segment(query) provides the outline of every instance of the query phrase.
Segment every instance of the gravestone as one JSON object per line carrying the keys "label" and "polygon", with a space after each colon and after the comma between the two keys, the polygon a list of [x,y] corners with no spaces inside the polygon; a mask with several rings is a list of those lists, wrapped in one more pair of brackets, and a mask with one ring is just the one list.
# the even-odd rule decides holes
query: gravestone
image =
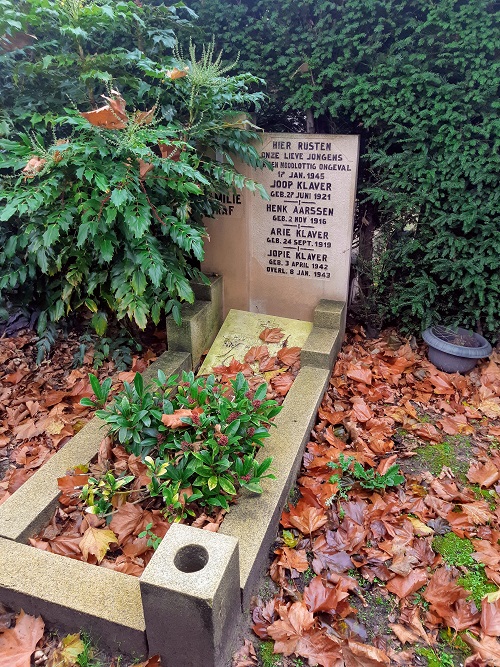
{"label": "gravestone", "polygon": [[312,321],[314,309],[321,299],[346,302],[348,291],[353,223],[354,216],[359,145],[359,137],[354,135],[320,135],[271,133],[262,135],[259,153],[272,164],[273,169],[256,170],[240,163],[236,166],[245,175],[263,184],[270,198],[269,202],[247,190],[219,197],[223,207],[216,219],[205,220],[210,239],[205,245],[206,254],[202,269],[207,274],[221,274],[224,278],[224,317],[230,309],[235,309],[308,321]]}

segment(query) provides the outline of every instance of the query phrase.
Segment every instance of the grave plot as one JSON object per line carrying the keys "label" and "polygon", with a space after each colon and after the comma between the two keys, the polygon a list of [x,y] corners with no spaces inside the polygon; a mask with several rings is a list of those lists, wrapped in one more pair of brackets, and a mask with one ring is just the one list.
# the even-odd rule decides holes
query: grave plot
{"label": "grave plot", "polygon": [[[267,186],[270,202],[252,200],[245,194],[233,196],[217,222],[206,222],[212,239],[203,270],[224,277],[223,312],[230,312],[200,372],[216,371],[228,376],[257,363],[276,395],[286,396],[271,433],[256,458],[271,457],[275,479],[263,479],[260,496],[245,488],[217,532],[173,523],[139,577],[28,546],[27,541],[48,524],[58,501],[57,479],[79,464],[88,464],[98,452],[103,423],[96,417],[0,508],[0,599],[9,605],[42,614],[46,620],[72,630],[85,628],[110,646],[129,652],[160,654],[167,667],[227,667],[237,626],[266,564],[280,516],[293,483],[344,333],[359,138],[323,135],[263,135],[261,153],[275,170],[251,174]],[[146,381],[160,368],[168,376],[192,367],[193,359],[183,351],[203,351],[205,327],[214,327],[215,318],[194,312],[198,333],[189,332],[169,332],[169,350],[147,371]],[[275,360],[268,367],[254,336],[267,331],[263,344],[276,346],[267,356]],[[300,347],[300,370],[295,373],[293,356]],[[275,330],[284,330],[285,338],[272,338]],[[254,347],[252,360],[244,358],[249,347]]]}
{"label": "grave plot", "polygon": [[[101,437],[99,419],[95,419],[88,426],[69,443],[31,480],[30,489],[22,488],[0,509],[0,523],[3,536],[0,540],[0,598],[9,605],[42,614],[48,622],[61,624],[71,629],[87,628],[106,643],[126,651],[159,653],[176,665],[222,665],[230,648],[230,638],[235,631],[243,604],[247,605],[252,587],[264,566],[279,514],[299,465],[302,450],[329,376],[328,363],[340,345],[339,331],[343,317],[343,305],[326,302],[317,307],[317,321],[323,325],[330,323],[330,328],[302,324],[302,339],[312,330],[304,344],[302,366],[276,420],[276,428],[266,444],[265,455],[273,457],[273,469],[278,479],[266,481],[263,495],[243,497],[226,519],[218,535],[187,526],[172,526],[140,579],[29,547],[24,542],[51,517],[58,496],[56,482],[59,472],[90,459],[97,451]],[[189,355],[166,353],[156,366],[161,364],[165,373],[173,373],[190,365]],[[197,624],[205,630],[186,656],[186,645]],[[323,368],[307,365],[308,359],[323,359]],[[314,342],[326,339],[329,330],[329,346],[318,347]],[[30,512],[12,512],[15,500],[16,509],[28,505]],[[276,324],[276,319],[265,316],[268,325]],[[171,612],[174,602],[178,612],[174,619]],[[222,336],[234,336],[223,329]]]}

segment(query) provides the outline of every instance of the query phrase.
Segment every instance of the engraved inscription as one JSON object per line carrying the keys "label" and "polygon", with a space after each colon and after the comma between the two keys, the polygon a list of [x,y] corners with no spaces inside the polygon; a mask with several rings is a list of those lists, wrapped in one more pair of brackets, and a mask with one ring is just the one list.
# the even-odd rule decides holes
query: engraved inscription
{"label": "engraved inscription", "polygon": [[280,274],[294,277],[327,280],[332,278],[334,270],[334,233],[336,221],[335,200],[336,188],[345,187],[345,178],[354,168],[344,155],[334,149],[330,141],[302,141],[295,138],[289,141],[272,141],[261,153],[262,157],[270,161],[274,168],[268,189],[271,201],[266,205],[265,243],[262,247],[264,256],[258,258],[268,274]]}

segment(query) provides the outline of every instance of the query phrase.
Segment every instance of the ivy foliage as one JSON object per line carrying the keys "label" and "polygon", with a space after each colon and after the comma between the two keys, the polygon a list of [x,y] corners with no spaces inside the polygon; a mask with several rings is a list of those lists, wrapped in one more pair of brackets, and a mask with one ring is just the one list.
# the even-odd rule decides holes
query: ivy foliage
{"label": "ivy foliage", "polygon": [[416,3],[411,0],[257,0],[230,0],[222,4],[216,0],[195,0],[190,4],[199,15],[199,30],[216,34],[217,42],[232,57],[241,49],[241,69],[250,68],[268,80],[268,90],[274,108],[285,109],[278,120],[274,113],[260,123],[267,129],[280,129],[311,108],[322,131],[361,134],[362,144],[359,191],[360,203],[358,225],[362,232],[365,206],[371,206],[379,223],[374,257],[369,266],[358,267],[372,276],[371,316],[384,324],[394,320],[413,332],[431,322],[462,323],[497,339],[500,326],[498,303],[500,287],[500,232],[497,221],[499,206],[498,34],[499,6],[491,0],[445,0],[435,3]]}
{"label": "ivy foliage", "polygon": [[[2,85],[6,91],[5,122],[7,137],[0,139],[0,295],[3,306],[19,305],[40,311],[38,329],[40,336],[54,323],[81,309],[91,312],[93,329],[104,336],[110,317],[132,320],[141,330],[151,321],[158,323],[163,313],[171,313],[180,322],[181,303],[195,299],[189,281],[205,279],[197,267],[203,258],[204,218],[219,210],[217,195],[245,187],[267,198],[263,187],[235,171],[234,155],[255,167],[265,166],[251,142],[258,138],[254,127],[241,119],[241,108],[261,103],[262,93],[249,91],[262,81],[246,72],[231,77],[209,43],[199,55],[192,44],[186,58],[178,51],[165,57],[165,47],[174,46],[171,28],[155,28],[155,19],[164,27],[164,14],[172,21],[177,9],[155,4],[84,2],[80,0],[29,0],[25,17],[15,11],[10,38],[4,21]],[[22,48],[11,48],[27,41],[39,29],[41,38]],[[102,35],[101,52],[92,51]],[[38,91],[34,82],[42,70]],[[52,39],[51,54],[43,55]],[[25,107],[14,100],[28,99]],[[9,9],[10,0],[0,0]]]}

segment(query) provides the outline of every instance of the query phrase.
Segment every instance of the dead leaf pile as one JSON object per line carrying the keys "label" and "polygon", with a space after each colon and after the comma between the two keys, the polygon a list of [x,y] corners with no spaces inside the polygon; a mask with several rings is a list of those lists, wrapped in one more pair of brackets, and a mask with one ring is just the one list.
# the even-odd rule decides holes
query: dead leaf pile
{"label": "dead leaf pile", "polygon": [[2,370],[0,377],[0,504],[16,491],[28,478],[77,432],[81,429],[92,416],[89,408],[80,405],[80,399],[93,395],[88,379],[89,372],[97,373],[101,380],[109,376],[113,377],[113,393],[121,389],[123,380],[133,379],[136,371],[142,372],[151,361],[155,359],[164,347],[164,340],[158,338],[152,341],[152,348],[147,348],[141,357],[135,355],[130,371],[117,373],[113,362],[106,362],[97,372],[92,367],[92,356],[90,351],[86,354],[84,367],[72,369],[73,357],[79,345],[77,334],[72,334],[66,339],[57,342],[50,360],[36,366],[35,335],[21,332],[13,338],[0,338],[0,363]]}
{"label": "dead leaf pile", "polygon": [[[471,539],[474,549],[473,558],[484,565],[484,573],[490,582],[500,587],[500,455],[497,448],[500,431],[500,357],[497,353],[467,376],[446,374],[436,369],[421,352],[391,332],[377,340],[366,340],[361,330],[355,331],[340,353],[304,456],[302,470],[298,480],[299,500],[282,513],[279,542],[269,573],[279,592],[269,601],[256,600],[253,612],[253,630],[261,639],[274,641],[274,651],[285,656],[293,655],[323,667],[369,667],[420,664],[415,645],[441,650],[439,631],[446,629],[459,634],[475,654],[466,664],[500,666],[500,592],[483,598],[480,610],[459,582],[466,569],[446,563],[433,547],[433,537],[453,531],[458,537]],[[419,446],[440,444],[452,437],[451,443],[467,437],[472,445],[467,475],[460,476],[444,466],[439,476],[411,464]],[[372,468],[383,476],[392,465],[399,464],[405,483],[377,491],[364,488],[353,477],[341,496],[337,481],[329,481],[342,455],[352,457],[367,469]],[[385,631],[374,631],[367,619],[376,598],[392,608],[384,614]],[[485,500],[481,488],[490,492]]]}

